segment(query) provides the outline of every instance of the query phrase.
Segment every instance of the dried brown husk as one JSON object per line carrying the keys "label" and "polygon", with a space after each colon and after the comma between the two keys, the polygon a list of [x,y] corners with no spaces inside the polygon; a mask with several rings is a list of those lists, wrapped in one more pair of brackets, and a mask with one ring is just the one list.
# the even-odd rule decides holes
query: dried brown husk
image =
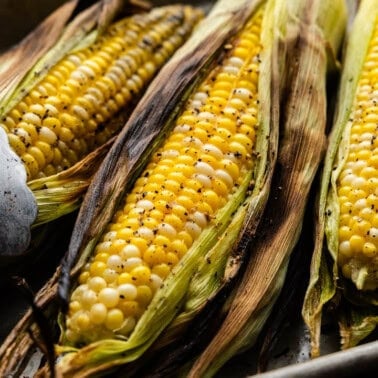
{"label": "dried brown husk", "polygon": [[[220,2],[211,22],[204,21],[193,36],[183,48],[178,51],[153,82],[128,122],[128,127],[121,132],[97,173],[88,191],[81,209],[71,240],[68,257],[62,269],[60,297],[66,299],[68,294],[67,285],[74,280],[81,266],[85,263],[88,254],[111,218],[119,202],[147,161],[152,152],[164,138],[183,102],[196,84],[222,52],[222,45],[242,27],[244,21],[262,1],[250,2],[243,0],[230,3],[224,0]],[[255,188],[257,195],[250,205],[250,216],[247,220],[244,229],[252,232],[257,225],[269,192],[270,181],[276,154],[278,128],[278,96],[275,103],[268,97],[263,106],[267,106],[267,118],[261,143],[264,149],[258,164],[260,168]],[[97,374],[129,359],[138,357],[149,344],[153,342],[153,338],[145,345],[139,346],[135,352],[127,353],[121,358],[105,359],[102,364],[75,365],[75,360],[65,368],[65,373],[84,376]],[[15,340],[16,334],[12,333],[5,346],[0,351],[0,357],[11,354],[16,347],[15,353],[25,356],[24,362],[28,363],[28,353],[35,347],[26,331],[34,324],[30,312],[18,326],[18,345],[28,344],[22,351],[17,351]],[[57,320],[56,276],[48,286],[48,291],[40,297],[40,302],[51,319]],[[240,262],[236,251],[225,277],[225,281],[235,275]],[[274,93],[278,93],[277,81],[270,89]],[[160,327],[166,327],[166,320],[159,318]],[[246,250],[246,246],[242,243],[238,248]],[[84,351],[81,355],[90,360],[90,355],[86,356]],[[138,125],[145,124],[143,131]]]}
{"label": "dried brown husk", "polygon": [[325,159],[319,191],[318,206],[316,217],[316,227],[315,244],[311,266],[310,279],[302,311],[304,319],[310,331],[311,338],[312,356],[316,357],[320,355],[320,341],[322,316],[326,309],[334,311],[339,323],[341,339],[341,345],[343,349],[354,346],[374,330],[378,320],[377,306],[377,293],[360,291],[339,273],[337,262],[338,236],[338,203],[335,192],[335,183],[334,178],[341,166],[343,159],[339,147],[347,148],[349,130],[351,125],[349,119],[360,74],[377,15],[378,4],[377,0],[367,0],[361,3],[348,36],[334,122]]}
{"label": "dried brown husk", "polygon": [[335,67],[335,57],[342,38],[346,17],[346,11],[343,2],[319,1],[278,1],[276,5],[280,15],[278,19],[281,41],[279,48],[281,81],[280,129],[281,133],[278,156],[272,183],[271,193],[261,222],[254,236],[250,251],[251,257],[229,309],[220,329],[188,373],[189,377],[204,377],[211,376],[232,356],[252,346],[263,326],[282,287],[285,278],[288,261],[301,231],[303,216],[311,185],[321,160],[325,148],[326,108],[326,84],[327,68]]}

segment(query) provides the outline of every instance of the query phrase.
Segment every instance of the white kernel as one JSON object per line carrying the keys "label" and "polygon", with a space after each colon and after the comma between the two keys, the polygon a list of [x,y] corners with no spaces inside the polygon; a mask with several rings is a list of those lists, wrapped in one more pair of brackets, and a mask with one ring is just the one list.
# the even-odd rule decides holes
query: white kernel
{"label": "white kernel", "polygon": [[163,284],[163,280],[157,275],[153,273],[150,277],[151,287],[153,291],[155,291],[159,289],[162,285]]}
{"label": "white kernel", "polygon": [[369,235],[371,238],[378,239],[378,228],[372,227],[369,231]]}
{"label": "white kernel", "polygon": [[231,162],[238,163],[238,160],[233,153],[226,153],[225,155],[225,159],[227,159],[231,161]]}
{"label": "white kernel", "polygon": [[107,310],[106,306],[102,303],[97,303],[93,305],[90,310],[89,315],[91,322],[95,324],[101,324],[105,321],[107,314]]}
{"label": "white kernel", "polygon": [[227,171],[220,169],[219,169],[215,171],[215,177],[223,181],[228,187],[232,187],[234,184],[233,180],[229,173]]}
{"label": "white kernel", "polygon": [[122,267],[123,261],[120,256],[116,255],[110,255],[107,261],[107,265],[109,269],[112,269],[119,273],[120,272],[122,271]]}
{"label": "white kernel", "polygon": [[178,125],[174,128],[174,132],[177,133],[184,133],[188,132],[191,128],[191,126],[186,124],[182,124],[184,125]]}
{"label": "white kernel", "polygon": [[26,122],[30,123],[34,125],[39,126],[41,125],[41,120],[40,116],[37,115],[31,112],[26,112],[22,117],[22,119]]}
{"label": "white kernel", "polygon": [[83,284],[81,285],[80,285],[73,291],[71,299],[81,301],[81,299],[83,295],[89,288],[87,284]]}
{"label": "white kernel", "polygon": [[45,142],[51,145],[55,143],[57,141],[57,137],[55,133],[47,127],[43,126],[39,129],[39,134],[40,140]]}
{"label": "white kernel", "polygon": [[183,144],[188,145],[194,145],[200,147],[203,145],[203,144],[200,139],[197,138],[192,136],[188,136],[183,139]]}
{"label": "white kernel", "polygon": [[199,173],[204,175],[213,176],[215,172],[213,168],[207,163],[203,162],[196,162],[195,167],[196,171]]}
{"label": "white kernel", "polygon": [[228,60],[233,66],[240,67],[244,64],[244,63],[242,59],[237,57],[232,57]]}
{"label": "white kernel", "polygon": [[362,198],[362,199],[357,200],[354,205],[355,209],[360,210],[361,210],[367,207],[367,203],[366,199]]}
{"label": "white kernel", "polygon": [[96,252],[101,253],[107,253],[109,252],[111,247],[112,247],[112,242],[110,241],[106,241],[98,244],[96,248]]}
{"label": "white kernel", "polygon": [[[371,147],[371,140],[364,140],[359,143],[358,144],[358,148],[361,150],[369,150]],[[357,161],[356,163],[358,163]]]}
{"label": "white kernel", "polygon": [[14,130],[15,134],[19,136],[23,140],[24,144],[32,144],[32,140],[30,134],[28,132],[21,128],[17,128],[15,129]]}
{"label": "white kernel", "polygon": [[204,120],[208,120],[215,119],[216,117],[216,115],[212,113],[208,112],[201,112],[196,116],[200,119]]}
{"label": "white kernel", "polygon": [[78,69],[71,73],[70,78],[80,83],[81,84],[85,84],[87,81],[87,76],[82,72]]}
{"label": "white kernel", "polygon": [[202,231],[201,227],[196,224],[196,223],[189,221],[185,223],[185,229],[193,238],[194,239],[198,237],[201,233]]}
{"label": "white kernel", "polygon": [[211,179],[209,176],[202,174],[195,174],[193,175],[194,179],[195,179],[200,182],[202,186],[206,188],[210,188],[212,186]]}
{"label": "white kernel", "polygon": [[128,260],[129,258],[136,257],[141,257],[141,253],[138,247],[132,244],[128,244],[121,250],[120,255],[123,260]]}
{"label": "white kernel", "polygon": [[353,174],[348,174],[340,180],[340,184],[343,186],[352,186],[357,177]]}
{"label": "white kernel", "polygon": [[117,237],[117,232],[115,231],[111,231],[107,232],[103,237],[103,240],[106,241],[112,241],[116,239]]}
{"label": "white kernel", "polygon": [[152,230],[150,228],[146,227],[140,227],[136,232],[136,233],[138,236],[147,240],[153,240],[154,236],[154,234]]}
{"label": "white kernel", "polygon": [[143,263],[141,258],[137,257],[132,257],[124,261],[124,270],[128,272],[137,267],[142,265]]}
{"label": "white kernel", "polygon": [[369,141],[370,144],[371,142],[371,140],[373,136],[373,134],[369,132],[367,132],[363,133],[360,137],[362,142],[363,141]]}
{"label": "white kernel", "polygon": [[193,96],[193,100],[197,100],[202,102],[203,104],[204,102],[208,97],[208,95],[204,92],[198,92]]}
{"label": "white kernel", "polygon": [[223,67],[222,71],[226,73],[228,73],[234,75],[238,75],[239,71],[238,67],[233,66],[229,65],[228,65],[224,67]]}
{"label": "white kernel", "polygon": [[89,66],[85,65],[81,65],[78,69],[78,70],[90,79],[96,78],[95,77],[96,75],[94,71]]}
{"label": "white kernel", "polygon": [[203,229],[207,224],[207,218],[204,213],[197,211],[193,214],[192,218],[195,223]]}
{"label": "white kernel", "polygon": [[77,66],[81,64],[81,60],[77,55],[73,54],[72,54],[67,57],[67,58],[69,61],[73,63]]}
{"label": "white kernel", "polygon": [[192,100],[191,105],[192,108],[194,109],[198,109],[202,106],[202,102],[197,100]]}
{"label": "white kernel", "polygon": [[159,233],[166,236],[173,237],[177,234],[176,229],[171,225],[167,223],[161,223],[159,226]]}
{"label": "white kernel", "polygon": [[120,298],[127,300],[133,300],[136,298],[137,294],[137,290],[135,286],[131,284],[123,284],[118,287],[118,290]]}
{"label": "white kernel", "polygon": [[238,88],[234,90],[233,97],[236,98],[240,99],[246,102],[252,98],[252,92],[249,90],[245,88]]}
{"label": "white kernel", "polygon": [[343,242],[339,244],[339,251],[342,255],[347,256],[351,256],[352,252],[350,246],[350,242],[348,241],[343,241]]}
{"label": "white kernel", "polygon": [[108,308],[116,306],[119,300],[119,294],[117,289],[112,288],[108,287],[101,290],[98,296],[99,301],[105,305]]}
{"label": "white kernel", "polygon": [[88,287],[95,292],[98,292],[105,288],[107,284],[105,280],[101,277],[92,277],[88,282]]}
{"label": "white kernel", "polygon": [[145,210],[149,210],[153,209],[154,205],[152,201],[144,199],[137,201],[136,206],[137,208],[141,208]]}
{"label": "white kernel", "polygon": [[222,152],[219,148],[214,145],[210,144],[204,144],[202,148],[204,152],[205,152],[218,159],[223,159],[223,157],[224,157]]}
{"label": "white kernel", "polygon": [[168,149],[170,150],[166,150],[162,152],[162,157],[165,158],[172,158],[176,157],[180,155],[179,151],[172,149]]}
{"label": "white kernel", "polygon": [[73,105],[72,110],[75,115],[82,120],[89,120],[90,116],[86,109],[83,107],[79,105]]}
{"label": "white kernel", "polygon": [[365,179],[362,177],[357,177],[355,176],[354,180],[352,180],[350,184],[352,188],[359,188],[363,187],[366,183],[366,179]]}
{"label": "white kernel", "polygon": [[45,111],[48,115],[49,116],[54,117],[58,117],[59,113],[55,106],[54,106],[50,104],[44,104]]}

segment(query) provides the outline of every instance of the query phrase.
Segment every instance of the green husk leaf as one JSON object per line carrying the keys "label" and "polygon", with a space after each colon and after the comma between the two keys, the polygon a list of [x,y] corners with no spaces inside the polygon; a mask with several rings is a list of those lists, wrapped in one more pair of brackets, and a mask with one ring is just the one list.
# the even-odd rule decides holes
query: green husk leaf
{"label": "green husk leaf", "polygon": [[[312,338],[312,356],[318,356],[320,352],[320,338],[321,316],[323,308],[335,295],[337,291],[338,271],[337,263],[338,235],[333,231],[338,229],[339,208],[336,192],[336,181],[348,153],[348,142],[351,125],[350,115],[360,74],[370,38],[372,34],[378,7],[378,1],[368,1],[361,2],[360,7],[349,34],[340,85],[338,102],[335,115],[334,125],[330,136],[329,145],[325,158],[320,187],[319,206],[317,213],[317,224],[315,245],[311,267],[310,281],[307,291],[302,312],[305,321],[309,328]],[[324,236],[326,234],[327,251],[324,247],[325,243]],[[328,261],[327,253],[331,256],[332,262]]]}
{"label": "green husk leaf", "polygon": [[345,305],[341,312],[339,323],[342,349],[347,349],[357,345],[374,331],[378,323],[378,308],[358,307],[345,303]]}
{"label": "green husk leaf", "polygon": [[[327,61],[330,57],[328,50],[330,46],[328,39],[340,42],[346,19],[345,4],[341,1],[334,4],[337,11],[327,12],[330,1],[325,5],[319,1],[293,1],[289,2],[277,1],[275,5],[277,32],[280,37],[279,51],[282,95],[280,112],[282,116],[282,132],[277,163],[273,178],[271,192],[262,221],[259,226],[251,250],[252,255],[225,320],[217,334],[195,363],[188,377],[205,376],[212,376],[229,358],[253,344],[261,330],[282,287],[290,255],[298,239],[309,191],[322,157],[325,142],[326,112],[326,78],[327,68],[334,66]],[[327,35],[329,28],[321,29],[321,25],[329,25],[333,23],[339,25],[332,30],[338,35],[331,37]],[[331,18],[318,26],[317,20]]]}

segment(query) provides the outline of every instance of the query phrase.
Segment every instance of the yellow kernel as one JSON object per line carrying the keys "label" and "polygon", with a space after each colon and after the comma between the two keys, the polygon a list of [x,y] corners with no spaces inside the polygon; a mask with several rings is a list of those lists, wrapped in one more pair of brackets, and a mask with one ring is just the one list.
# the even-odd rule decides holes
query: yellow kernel
{"label": "yellow kernel", "polygon": [[81,330],[86,330],[89,328],[90,324],[90,320],[89,316],[85,313],[80,313],[75,319],[76,326]]}
{"label": "yellow kernel", "polygon": [[39,166],[36,160],[32,155],[28,153],[23,153],[25,154],[22,154],[21,158],[28,170],[30,174],[30,178],[36,177],[39,172]]}
{"label": "yellow kernel", "polygon": [[170,266],[164,263],[163,263],[161,264],[155,265],[152,269],[152,273],[157,275],[163,279],[164,279],[169,275],[170,271]]}
{"label": "yellow kernel", "polygon": [[85,284],[90,276],[90,273],[88,271],[84,271],[80,274],[79,279],[79,283],[81,284]]}
{"label": "yellow kernel", "polygon": [[166,255],[166,261],[167,265],[171,266],[175,266],[179,261],[179,260],[178,256],[174,253],[172,252],[168,252]]}
{"label": "yellow kernel", "polygon": [[94,261],[90,266],[89,270],[92,277],[93,276],[102,276],[103,273],[106,268],[106,264],[104,262],[100,261]]}
{"label": "yellow kernel", "polygon": [[9,143],[12,148],[16,153],[16,154],[20,156],[26,153],[26,147],[24,143],[22,141],[20,137],[11,133],[9,134],[8,135]]}
{"label": "yellow kernel", "polygon": [[105,322],[105,326],[109,329],[111,330],[115,330],[121,327],[124,320],[124,316],[121,310],[119,309],[111,309],[107,314]]}
{"label": "yellow kernel", "polygon": [[132,278],[136,285],[143,285],[148,283],[150,278],[151,273],[150,269],[146,266],[139,266],[135,268],[130,272]]}
{"label": "yellow kernel", "polygon": [[133,282],[132,275],[130,273],[124,272],[120,274],[117,279],[119,285],[126,284],[133,284]]}
{"label": "yellow kernel", "polygon": [[138,304],[136,300],[132,301],[121,300],[118,306],[125,316],[125,317],[138,315],[140,313],[140,309]]}
{"label": "yellow kernel", "polygon": [[132,239],[131,237],[130,243],[137,247],[140,251],[142,253],[146,250],[148,246],[148,242],[146,239],[139,237],[133,237]]}
{"label": "yellow kernel", "polygon": [[211,206],[214,211],[219,208],[220,202],[218,195],[212,190],[208,189],[207,189],[203,191],[202,195],[203,201],[207,203]]}
{"label": "yellow kernel", "polygon": [[32,155],[37,162],[37,163],[41,170],[43,169],[46,164],[46,160],[41,150],[34,146],[32,146],[28,148],[28,153]]}
{"label": "yellow kernel", "polygon": [[177,215],[171,214],[169,214],[165,216],[164,221],[165,222],[169,224],[177,230],[177,231],[183,228],[183,221]]}
{"label": "yellow kernel", "polygon": [[192,245],[193,241],[193,239],[191,235],[186,231],[180,231],[176,236],[178,240],[182,240],[188,248]]}
{"label": "yellow kernel", "polygon": [[341,226],[339,230],[339,238],[341,241],[345,240],[349,240],[352,235],[352,230],[347,226]]}
{"label": "yellow kernel", "polygon": [[175,252],[175,253],[178,257],[180,259],[185,255],[188,249],[187,245],[185,244],[183,240],[178,240],[178,239],[171,242],[169,249]]}
{"label": "yellow kernel", "polygon": [[159,263],[165,259],[165,253],[161,246],[151,245],[144,251],[143,256],[143,261],[150,266],[152,266]]}
{"label": "yellow kernel", "polygon": [[142,305],[148,305],[151,301],[153,295],[152,291],[150,287],[146,285],[141,285],[137,287],[137,296],[136,300]]}
{"label": "yellow kernel", "polygon": [[376,248],[375,244],[374,244],[370,242],[366,242],[363,246],[363,247],[362,251],[364,255],[370,258],[375,256],[377,252],[377,248]]}
{"label": "yellow kernel", "polygon": [[350,246],[353,252],[358,252],[362,251],[363,245],[364,245],[364,241],[363,237],[362,237],[358,235],[353,235],[350,239]]}

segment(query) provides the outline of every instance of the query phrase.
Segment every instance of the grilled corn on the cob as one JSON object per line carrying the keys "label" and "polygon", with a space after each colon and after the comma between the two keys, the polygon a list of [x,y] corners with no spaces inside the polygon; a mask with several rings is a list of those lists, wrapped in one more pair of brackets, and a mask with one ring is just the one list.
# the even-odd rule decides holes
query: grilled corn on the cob
{"label": "grilled corn on the cob", "polygon": [[378,15],[378,2],[374,0],[366,0],[360,3],[348,40],[339,90],[339,95],[333,128],[325,160],[320,190],[316,240],[312,261],[310,281],[302,312],[312,336],[312,355],[317,356],[320,352],[320,333],[323,309],[333,298],[337,297],[336,305],[341,338],[341,343],[343,348],[355,345],[372,331],[377,323],[376,290],[378,286],[377,213],[377,155],[376,142],[378,117],[377,96],[378,82],[375,75],[378,71],[377,51],[378,31],[377,27]]}
{"label": "grilled corn on the cob", "polygon": [[111,138],[121,127],[122,123],[109,123],[115,115],[137,100],[148,82],[167,59],[183,43],[196,18],[190,15],[196,11],[189,7],[172,6],[153,10],[149,13],[129,17],[114,24],[92,45],[82,50],[71,52],[53,67],[42,80],[38,82],[20,102],[2,116],[0,125],[7,133],[11,147],[21,158],[27,171],[28,181],[38,178],[52,175],[72,166],[97,147]]}
{"label": "grilled corn on the cob", "polygon": [[378,18],[370,43],[359,80],[350,119],[351,124],[348,139],[348,151],[343,165],[337,179],[337,192],[340,209],[338,233],[339,237],[338,262],[344,276],[351,279],[360,290],[375,290],[378,286],[378,160],[378,66]]}
{"label": "grilled corn on the cob", "polygon": [[253,153],[257,125],[257,109],[258,99],[257,90],[259,71],[260,33],[262,14],[261,9],[235,39],[232,48],[220,66],[216,67],[190,98],[173,131],[162,147],[158,150],[126,199],[124,208],[116,213],[101,241],[97,246],[93,257],[79,277],[80,284],[72,294],[66,336],[70,342],[85,343],[118,335],[128,336],[155,294],[173,268],[189,250],[193,243],[243,182],[245,175],[253,169],[254,159]]}

